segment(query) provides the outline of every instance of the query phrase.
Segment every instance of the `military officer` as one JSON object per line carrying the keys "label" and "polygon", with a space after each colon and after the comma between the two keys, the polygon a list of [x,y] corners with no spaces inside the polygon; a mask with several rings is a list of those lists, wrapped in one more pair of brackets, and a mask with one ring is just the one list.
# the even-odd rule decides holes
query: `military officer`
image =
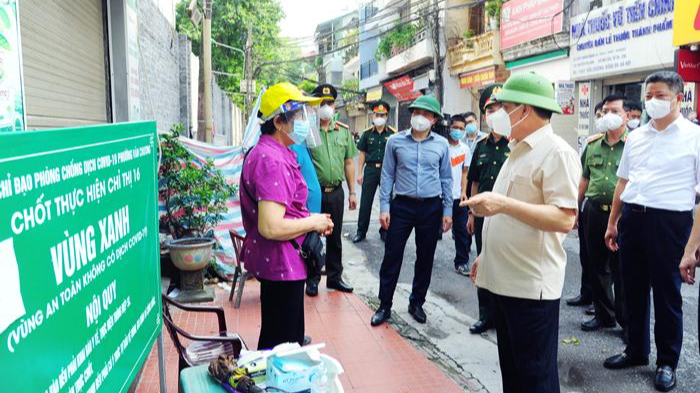
{"label": "military officer", "polygon": [[[320,122],[321,145],[311,149],[312,160],[316,169],[322,193],[321,212],[330,215],[336,228],[342,228],[344,208],[344,191],[341,182],[346,181],[349,194],[348,201],[350,210],[355,210],[357,203],[356,199],[354,158],[357,154],[357,148],[347,125],[339,122],[335,119],[335,101],[337,97],[337,91],[333,86],[326,84],[321,84],[311,94],[322,99],[318,115]],[[327,281],[327,287],[344,292],[352,292],[353,288],[342,280],[342,243],[341,238],[342,230],[337,230],[327,237],[326,265]],[[307,277],[306,295],[316,296],[318,292],[318,286],[320,282],[320,275]]]}
{"label": "military officer", "polygon": [[[359,168],[359,174],[357,182],[362,188],[358,224],[357,231],[352,243],[359,243],[365,239],[369,224],[374,197],[379,184],[386,143],[389,137],[396,133],[396,129],[386,125],[390,107],[385,101],[377,101],[370,106],[373,113],[373,125],[364,131],[357,145],[359,152],[358,164]],[[380,227],[379,231],[381,239],[385,240],[387,231]]]}
{"label": "military officer", "polygon": [[585,331],[593,331],[616,326],[616,321],[625,327],[623,295],[620,277],[620,263],[618,253],[607,249],[604,239],[616,185],[618,179],[616,174],[625,144],[627,136],[626,124],[629,118],[629,108],[626,103],[626,97],[619,95],[610,95],[602,101],[602,116],[601,126],[604,131],[588,139],[588,143],[582,157],[583,174],[579,186],[579,206],[587,198],[583,229],[590,273],[591,285],[595,315],[593,319],[582,323],[581,328]]}
{"label": "military officer", "polygon": [[[501,89],[503,84],[494,84],[485,88],[480,97],[480,110],[485,117],[491,133],[481,137],[475,148],[469,168],[468,179],[471,184],[471,197],[479,193],[492,191],[494,184],[499,172],[509,153],[508,139],[494,132],[489,116],[499,110],[502,105],[495,100],[496,95]],[[490,312],[492,299],[490,292],[482,288],[478,288],[479,314],[479,320],[469,328],[472,334],[480,334],[494,327]],[[468,232],[475,235],[477,255],[481,254],[482,246],[482,232],[484,221],[484,217],[475,217],[470,210],[467,226]]]}

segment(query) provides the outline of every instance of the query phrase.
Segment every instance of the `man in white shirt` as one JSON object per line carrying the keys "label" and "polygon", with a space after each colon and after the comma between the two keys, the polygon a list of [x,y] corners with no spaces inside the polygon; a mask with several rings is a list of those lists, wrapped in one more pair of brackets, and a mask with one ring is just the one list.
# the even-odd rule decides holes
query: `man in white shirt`
{"label": "man in white shirt", "polygon": [[[451,117],[450,121],[451,123],[448,137],[451,169],[452,169],[453,189],[452,193],[453,201],[453,220],[452,233],[455,243],[456,254],[454,261],[455,270],[460,274],[465,276],[469,276],[469,253],[471,246],[471,236],[467,231],[468,208],[459,206],[460,202],[467,199],[467,175],[472,157],[472,152],[466,144],[462,142],[465,136],[467,124],[467,120],[461,115],[456,115]],[[472,120],[476,120],[475,115]]]}
{"label": "man in white shirt", "polygon": [[695,188],[700,182],[700,128],[681,116],[680,109],[683,98],[683,79],[674,72],[662,71],[650,75],[646,80],[646,111],[652,120],[628,136],[617,173],[618,179],[605,238],[607,246],[613,251],[620,250],[622,278],[629,321],[628,326],[629,341],[624,353],[606,359],[604,366],[610,369],[619,369],[648,364],[650,349],[650,289],[653,289],[655,318],[654,332],[657,351],[657,370],[654,383],[658,391],[671,391],[676,385],[675,371],[679,359],[683,336],[680,262],[693,224],[692,210],[695,202]]}

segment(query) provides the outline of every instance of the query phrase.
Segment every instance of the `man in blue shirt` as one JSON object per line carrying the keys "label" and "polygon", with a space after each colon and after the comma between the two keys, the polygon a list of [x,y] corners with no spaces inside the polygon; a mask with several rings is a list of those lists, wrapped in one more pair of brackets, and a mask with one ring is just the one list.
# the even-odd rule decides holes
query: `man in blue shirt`
{"label": "man in blue shirt", "polygon": [[[390,318],[394,292],[398,281],[406,243],[414,227],[416,231],[416,256],[414,280],[408,311],[417,322],[425,323],[427,319],[422,307],[430,284],[435,250],[440,232],[446,232],[452,228],[452,176],[448,140],[430,131],[441,116],[441,106],[433,96],[421,96],[408,108],[412,111],[411,128],[389,138],[384,156],[380,186],[380,222],[383,229],[388,230],[383,261],[380,270],[379,308],[370,321],[372,326],[378,326]],[[395,196],[392,201],[392,190]]]}

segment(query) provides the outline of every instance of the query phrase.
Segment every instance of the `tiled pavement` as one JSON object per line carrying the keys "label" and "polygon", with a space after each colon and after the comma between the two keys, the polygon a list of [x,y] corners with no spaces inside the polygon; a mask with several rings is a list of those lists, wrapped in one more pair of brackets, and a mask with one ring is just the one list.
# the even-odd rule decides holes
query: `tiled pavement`
{"label": "tiled pavement", "polygon": [[[382,393],[425,392],[437,392],[444,393],[464,391],[432,363],[417,349],[404,339],[389,324],[374,328],[369,325],[372,312],[356,295],[322,290],[317,298],[305,298],[306,333],[312,336],[314,343],[327,343],[322,352],[338,359],[346,371],[340,376],[345,392]],[[224,306],[228,330],[238,332],[249,348],[256,348],[260,324],[259,284],[252,279],[246,284],[240,310],[236,310],[228,300],[228,294],[217,287],[215,305]],[[188,332],[204,335],[216,334],[216,319],[214,315],[198,315],[194,313],[179,312],[174,315],[175,322]],[[157,354],[154,344],[136,391],[138,393],[158,393],[159,387]],[[178,355],[169,337],[165,333],[165,352],[167,387],[169,393],[177,392]]]}

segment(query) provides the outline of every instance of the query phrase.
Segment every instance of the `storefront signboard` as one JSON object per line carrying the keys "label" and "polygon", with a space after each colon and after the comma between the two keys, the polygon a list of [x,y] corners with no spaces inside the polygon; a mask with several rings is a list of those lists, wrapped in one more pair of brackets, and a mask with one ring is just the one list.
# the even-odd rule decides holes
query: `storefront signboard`
{"label": "storefront signboard", "polygon": [[414,91],[414,81],[411,77],[407,76],[401,77],[386,83],[384,85],[395,98],[399,102],[411,100],[423,95],[421,94],[423,93]]}
{"label": "storefront signboard", "polygon": [[586,136],[590,135],[590,131],[591,103],[591,83],[587,82],[582,82],[584,83],[579,83],[579,97],[578,99],[579,107],[578,128],[577,126],[578,135],[582,136]]}
{"label": "storefront signboard", "polygon": [[503,4],[502,8],[500,29],[501,45],[501,49],[506,49],[544,37],[561,32],[563,29],[563,0],[512,0]]}
{"label": "storefront signboard", "polygon": [[126,392],[147,357],[162,326],[157,205],[157,172],[158,152],[155,121],[43,131],[31,131],[0,134],[0,262],[0,378],[3,392],[75,393]]}
{"label": "storefront signboard", "polygon": [[139,36],[138,32],[139,28],[138,13],[138,0],[126,0],[127,31],[127,45],[128,89],[129,121],[138,121],[142,119],[141,112],[140,72],[139,74],[140,60]]}
{"label": "storefront signboard", "polygon": [[559,105],[562,109],[564,115],[573,115],[575,112],[575,82],[571,81],[560,81],[556,83],[556,98]]}
{"label": "storefront signboard", "polygon": [[686,82],[700,82],[700,51],[693,51],[686,49],[678,49],[676,57],[676,70]]}
{"label": "storefront signboard", "polygon": [[17,0],[5,0],[0,3],[0,132],[24,130],[26,119],[24,97],[20,34]]}
{"label": "storefront signboard", "polygon": [[700,42],[700,0],[676,0],[674,15],[673,45],[677,46],[693,44]]}
{"label": "storefront signboard", "polygon": [[697,110],[696,84],[697,83],[692,82],[690,83],[684,83],[684,98],[681,104],[681,112],[683,116],[687,118],[689,113]]}
{"label": "storefront signboard", "polygon": [[481,70],[479,70],[474,72],[462,74],[459,76],[460,80],[460,86],[462,89],[473,88],[480,88],[496,82],[496,66]]}
{"label": "storefront signboard", "polygon": [[607,76],[659,70],[673,67],[674,59],[674,49],[672,45],[674,0],[624,0],[607,7],[599,8],[572,18],[570,34],[570,52],[572,78],[576,80],[589,79],[597,79]]}

